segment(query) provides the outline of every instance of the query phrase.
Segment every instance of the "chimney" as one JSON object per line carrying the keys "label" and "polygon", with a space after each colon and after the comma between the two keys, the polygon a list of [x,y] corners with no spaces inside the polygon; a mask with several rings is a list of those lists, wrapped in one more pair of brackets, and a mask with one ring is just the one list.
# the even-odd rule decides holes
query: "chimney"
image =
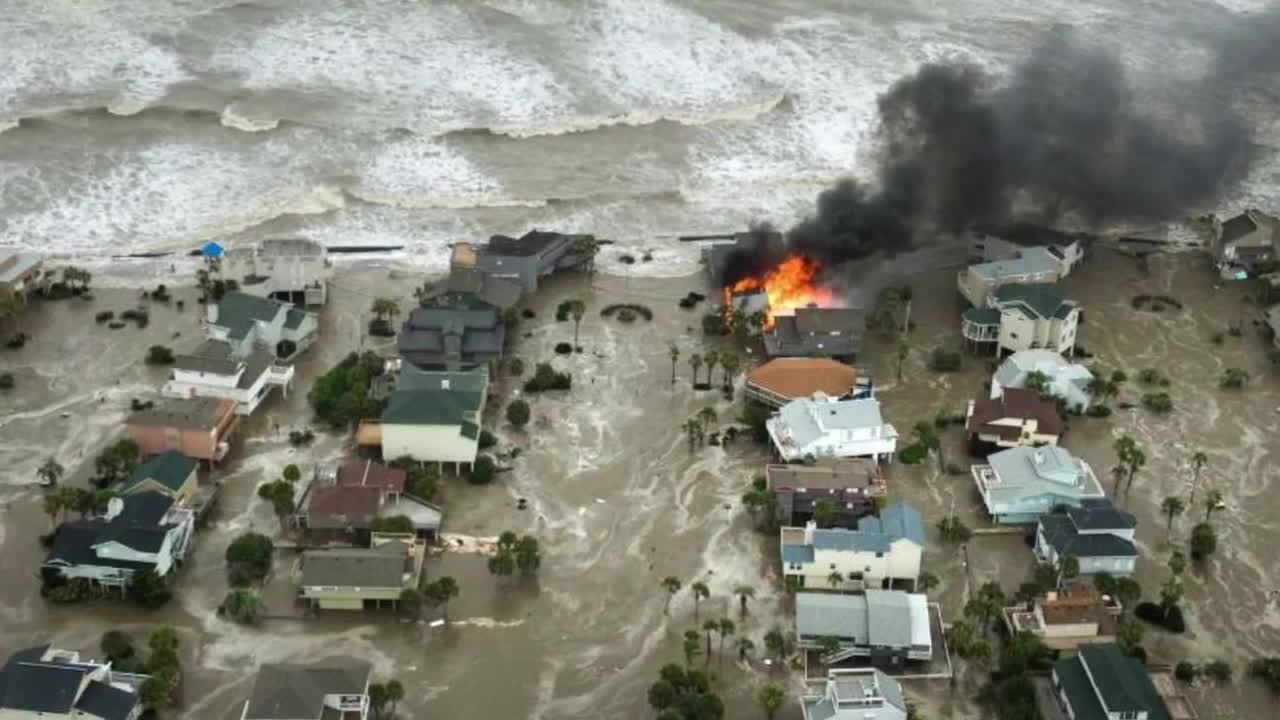
{"label": "chimney", "polygon": [[804,540],[806,545],[812,545],[814,542],[814,533],[817,528],[815,521],[809,519],[804,529]]}
{"label": "chimney", "polygon": [[124,500],[119,497],[113,497],[108,501],[106,513],[104,517],[108,522],[121,514],[124,508]]}

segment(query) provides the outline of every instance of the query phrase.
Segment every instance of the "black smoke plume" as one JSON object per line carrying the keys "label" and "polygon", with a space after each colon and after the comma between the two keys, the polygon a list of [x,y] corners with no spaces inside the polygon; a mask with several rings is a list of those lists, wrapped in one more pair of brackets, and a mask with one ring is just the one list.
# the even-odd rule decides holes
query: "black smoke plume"
{"label": "black smoke plume", "polygon": [[[974,66],[962,64],[929,64],[894,84],[878,101],[878,163],[871,185],[845,179],[819,195],[815,214],[786,233],[785,249],[777,242],[754,242],[727,256],[719,276],[727,282],[770,268],[785,251],[798,252],[832,266],[878,253],[896,255],[938,237],[954,237],[967,229],[1025,223],[1048,225],[1063,222],[1094,229],[1122,223],[1163,221],[1213,209],[1213,201],[1248,174],[1257,152],[1252,129],[1239,108],[1242,93],[1273,78],[1280,65],[1280,7],[1251,18],[1214,40],[1216,61],[1205,75],[1187,81],[1141,78],[1143,88],[1154,87],[1162,100],[1144,103],[1135,95],[1135,82],[1114,55],[1079,42],[1069,30],[1057,30],[1001,83]],[[1274,93],[1265,102],[1275,105]]]}

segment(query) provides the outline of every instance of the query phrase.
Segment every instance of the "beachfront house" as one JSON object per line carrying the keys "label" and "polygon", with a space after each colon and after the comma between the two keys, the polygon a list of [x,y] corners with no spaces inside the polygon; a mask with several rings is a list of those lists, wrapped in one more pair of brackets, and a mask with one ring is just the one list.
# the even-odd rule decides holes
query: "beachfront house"
{"label": "beachfront house", "polygon": [[476,300],[493,306],[501,311],[517,304],[524,294],[524,287],[516,280],[488,274],[474,266],[473,262],[460,261],[459,257],[475,253],[469,244],[457,244],[452,251],[453,260],[449,275],[435,286],[435,290],[428,300],[430,306],[448,307],[463,304]]}
{"label": "beachfront house", "polygon": [[402,327],[397,340],[399,355],[405,362],[426,370],[455,372],[484,368],[493,369],[502,358],[506,335],[506,329],[497,310],[494,306],[475,298],[465,298],[452,305],[414,308]]}
{"label": "beachfront house", "polygon": [[876,665],[894,665],[913,660],[929,661],[934,653],[928,603],[925,595],[893,590],[879,590],[871,589],[862,594],[799,592],[794,597],[797,640],[800,647],[809,650],[822,648],[828,637],[839,641],[840,651],[823,659],[829,666],[853,657],[866,658]]}
{"label": "beachfront house", "polygon": [[1116,599],[1102,593],[1090,583],[1076,582],[1065,584],[1059,589],[1047,592],[1029,602],[1004,608],[1002,614],[1005,624],[1011,635],[1028,632],[1039,637],[1046,646],[1054,650],[1070,652],[1085,644],[1113,642],[1122,606]]}
{"label": "beachfront house", "polygon": [[1083,720],[1094,718],[1109,720],[1170,720],[1170,714],[1163,698],[1153,682],[1143,661],[1126,654],[1114,644],[1083,644],[1076,655],[1058,660],[1053,667],[1051,677],[1053,690],[1068,718]]}
{"label": "beachfront house", "polygon": [[168,450],[140,464],[118,488],[119,495],[132,495],[149,492],[156,492],[171,498],[180,506],[188,505],[195,499],[198,488],[198,473],[199,463],[196,459],[188,457],[175,450]]}
{"label": "beachfront house", "polygon": [[1033,349],[1013,353],[1006,358],[992,376],[990,392],[990,398],[998,398],[1007,388],[1024,388],[1028,378],[1033,372],[1043,376],[1047,384],[1046,393],[1055,398],[1062,398],[1068,408],[1081,412],[1087,410],[1092,400],[1089,390],[1093,375],[1088,368],[1081,364],[1071,362],[1057,352],[1043,349]]}
{"label": "beachfront house", "polygon": [[826,678],[806,679],[804,692],[799,699],[804,720],[907,720],[908,709],[898,682],[879,670],[872,668],[829,669]]}
{"label": "beachfront house", "polygon": [[331,266],[324,245],[305,238],[272,238],[255,245],[239,246],[228,249],[223,256],[223,276],[237,279],[240,290],[245,293],[283,301],[307,307],[324,305],[327,300],[327,284]]}
{"label": "beachfront house", "polygon": [[1000,449],[1025,446],[1057,445],[1064,426],[1055,403],[1030,390],[1009,388],[996,398],[971,400],[968,405],[965,428],[970,437],[970,445],[976,453],[984,455]]}
{"label": "beachfront house", "polygon": [[1106,498],[1090,464],[1055,446],[1010,448],[990,455],[985,465],[972,465],[971,473],[986,510],[997,524],[1015,524],[1032,523],[1059,505],[1078,507],[1085,499]]}
{"label": "beachfront house", "polygon": [[1211,250],[1221,276],[1228,279],[1242,279],[1268,270],[1275,265],[1277,258],[1276,244],[1280,241],[1280,219],[1256,209],[1249,209],[1223,222],[1213,217]]}
{"label": "beachfront house", "polygon": [[880,462],[890,460],[894,455],[898,434],[894,426],[882,420],[879,400],[872,398],[840,401],[819,392],[811,397],[791,401],[765,422],[776,455],[787,462],[826,458],[844,458],[865,457]]}
{"label": "beachfront house", "polygon": [[47,644],[14,651],[0,667],[0,720],[136,720],[144,710],[138,689],[149,676],[114,671],[111,662],[82,659],[77,651],[59,649]]}
{"label": "beachfront house", "polygon": [[1067,276],[1084,257],[1084,247],[1078,239],[1063,237],[1061,242],[1037,246],[1014,243],[983,233],[974,233],[969,236],[969,266],[957,275],[957,286],[960,292],[974,308],[987,307],[991,295],[1002,286],[1014,284],[1054,283]]}
{"label": "beachfront house", "polygon": [[750,370],[746,375],[744,390],[746,397],[774,408],[779,408],[796,399],[810,398],[818,392],[833,398],[847,398],[872,397],[873,391],[869,377],[859,377],[859,372],[852,366],[834,360],[822,358],[777,358]]}
{"label": "beachfront house", "polygon": [[775,314],[773,327],[765,330],[763,336],[766,354],[769,358],[788,357],[826,357],[846,360],[855,357],[860,351],[866,324],[866,312],[859,308],[823,308],[811,306],[794,309],[793,314]]}
{"label": "beachfront house", "polygon": [[591,260],[575,253],[579,235],[533,230],[518,238],[494,234],[484,246],[462,244],[469,252],[453,253],[451,260],[451,274],[454,268],[475,268],[488,275],[509,280],[520,285],[525,293],[536,292],[542,278],[560,270],[578,267]]}
{"label": "beachfront house", "polygon": [[234,354],[230,343],[219,340],[205,340],[190,353],[178,355],[171,367],[170,379],[162,388],[162,396],[173,398],[220,398],[236,402],[236,412],[241,415],[251,415],[265,399],[271,390],[278,386],[286,396],[294,377],[293,365],[278,364],[273,354],[257,346],[250,347],[248,355],[240,358]]}
{"label": "beachfront house", "polygon": [[404,362],[385,410],[376,426],[379,444],[384,458],[410,457],[420,462],[433,462],[442,467],[448,462],[459,472],[473,463],[479,451],[480,419],[483,413],[488,385],[488,373],[483,368],[466,372],[431,372],[421,370]]}
{"label": "beachfront house", "polygon": [[12,294],[23,299],[35,290],[40,276],[43,259],[39,254],[27,252],[20,252],[5,249],[0,251],[0,294]]}
{"label": "beachfront house", "polygon": [[164,401],[152,407],[133,413],[126,421],[128,435],[138,445],[142,457],[158,455],[174,449],[186,456],[214,463],[222,460],[229,451],[233,435],[239,424],[236,402],[227,399],[196,398]]}
{"label": "beachfront house", "polygon": [[289,664],[265,663],[260,666],[249,697],[241,713],[240,720],[367,720],[372,714],[369,693],[372,665],[366,661],[347,658],[333,658],[310,664]]}
{"label": "beachfront house", "polygon": [[260,348],[283,360],[291,359],[314,343],[318,335],[318,316],[287,303],[238,291],[226,292],[220,300],[208,302],[206,315],[205,332],[207,339],[229,343],[229,355],[236,358],[248,358],[255,348]]}
{"label": "beachfront house", "polygon": [[349,538],[351,534],[368,532],[376,519],[403,515],[410,519],[418,536],[434,540],[442,522],[442,510],[437,506],[408,494],[405,486],[408,474],[403,470],[367,460],[346,462],[333,470],[318,470],[299,499],[298,526],[314,534],[324,533]]}
{"label": "beachfront house", "polygon": [[830,527],[856,528],[860,518],[876,513],[886,494],[883,466],[869,459],[826,459],[810,465],[769,463],[765,470],[767,489],[775,496],[778,522],[784,526],[802,526],[814,518],[815,507],[820,501],[829,504],[831,509]]}
{"label": "beachfront house", "polygon": [[1114,507],[1110,500],[1105,498],[1082,499],[1078,507],[1069,508],[1062,512],[1043,515],[1038,520],[1035,543],[1035,555],[1040,562],[1056,566],[1065,555],[1077,557],[1080,574],[1107,573],[1113,575],[1131,575],[1135,572],[1138,553],[1135,541],[1136,516]]}
{"label": "beachfront house", "polygon": [[976,350],[993,350],[998,354],[1041,348],[1068,355],[1074,348],[1080,313],[1077,303],[1067,299],[1054,286],[1013,284],[999,287],[987,298],[987,305],[970,308],[962,313],[962,334],[967,344]]}
{"label": "beachfront house", "polygon": [[912,507],[902,502],[885,507],[879,515],[860,518],[856,530],[836,528],[820,529],[811,520],[803,527],[783,527],[780,531],[780,547],[784,576],[798,578],[802,588],[841,591],[855,591],[867,588],[889,588],[896,582],[911,582],[913,587],[919,575],[922,555],[926,542],[920,514]]}
{"label": "beachfront house", "polygon": [[41,569],[42,576],[47,584],[82,579],[95,586],[124,590],[130,585],[136,571],[151,570],[163,577],[174,571],[188,552],[194,532],[194,512],[174,502],[174,498],[158,492],[143,492],[110,499],[105,516],[64,522],[56,530],[52,547]]}
{"label": "beachfront house", "polygon": [[367,548],[340,548],[304,551],[296,579],[299,586],[299,595],[316,609],[359,610],[371,607],[396,607],[404,590],[419,588],[426,545],[413,534],[397,535],[374,533]]}

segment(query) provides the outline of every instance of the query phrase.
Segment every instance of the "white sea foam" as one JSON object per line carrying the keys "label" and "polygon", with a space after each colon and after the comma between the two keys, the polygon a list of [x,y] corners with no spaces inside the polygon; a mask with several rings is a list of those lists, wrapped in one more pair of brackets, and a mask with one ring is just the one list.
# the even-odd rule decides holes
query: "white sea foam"
{"label": "white sea foam", "polygon": [[542,199],[524,200],[507,195],[500,184],[463,157],[449,148],[444,142],[421,136],[411,136],[382,146],[368,162],[357,184],[350,189],[351,194],[366,201],[409,208],[451,208],[519,206],[536,207],[546,203]]}
{"label": "white sea foam", "polygon": [[279,124],[279,119],[271,118],[260,119],[249,117],[243,113],[243,108],[234,103],[224,108],[220,116],[220,124],[225,127],[252,133],[269,131],[277,128]]}

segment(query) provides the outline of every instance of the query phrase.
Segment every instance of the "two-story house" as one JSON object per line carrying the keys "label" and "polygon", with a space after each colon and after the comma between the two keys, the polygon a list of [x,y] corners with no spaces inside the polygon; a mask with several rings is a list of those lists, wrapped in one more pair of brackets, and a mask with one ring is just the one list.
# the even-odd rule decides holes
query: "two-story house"
{"label": "two-story house", "polygon": [[1031,523],[1061,504],[1077,508],[1085,499],[1103,499],[1105,494],[1091,466],[1083,460],[1072,456],[1064,449],[1054,446],[1012,448],[989,455],[987,465],[972,465],[971,472],[984,505],[994,522],[1001,524]]}
{"label": "two-story house", "polygon": [[135,572],[148,569],[163,577],[174,571],[189,551],[194,531],[194,512],[175,503],[173,498],[157,492],[142,492],[111,499],[105,516],[62,523],[56,531],[53,544],[40,572],[47,583],[83,579],[96,586],[125,589],[130,585]]}
{"label": "two-story house", "polygon": [[879,515],[860,518],[856,531],[840,528],[820,529],[811,521],[804,527],[783,527],[780,532],[780,547],[784,576],[799,578],[802,587],[809,589],[860,590],[867,588],[888,588],[895,582],[909,581],[914,585],[920,573],[921,559],[926,542],[921,517],[914,508],[903,503],[896,503],[883,509]]}
{"label": "two-story house", "polygon": [[1055,283],[1065,275],[1062,261],[1044,247],[1018,247],[1013,256],[972,265],[958,274],[957,282],[958,290],[973,307],[980,308],[988,306],[990,299],[998,289],[1005,285]]}
{"label": "two-story house", "polygon": [[815,507],[820,502],[829,503],[832,512],[830,524],[836,527],[856,528],[859,520],[868,515],[875,514],[886,495],[886,485],[882,466],[872,460],[862,458],[822,460],[811,465],[769,463],[765,470],[767,488],[776,498],[777,516],[781,525],[790,526],[802,525],[814,519]]}
{"label": "two-story house", "polygon": [[1136,517],[1132,514],[1114,507],[1109,498],[1083,499],[1077,507],[1071,507],[1064,512],[1044,514],[1039,518],[1036,534],[1035,553],[1038,561],[1056,566],[1063,556],[1077,557],[1080,574],[1108,573],[1112,575],[1131,575],[1135,570],[1138,553],[1135,541]]}
{"label": "two-story house", "polygon": [[1088,390],[1094,375],[1082,364],[1071,362],[1055,351],[1040,349],[1033,349],[1013,353],[1006,357],[992,377],[990,393],[991,398],[1000,397],[1007,388],[1024,388],[1028,378],[1033,372],[1042,375],[1047,383],[1047,394],[1055,398],[1062,398],[1068,408],[1081,412],[1087,410],[1093,399]]}
{"label": "two-story house", "polygon": [[480,422],[485,406],[489,375],[484,367],[467,372],[443,372],[423,371],[408,363],[402,363],[394,389],[390,394],[386,408],[377,424],[369,424],[366,442],[380,444],[383,458],[393,459],[408,456],[420,462],[435,462],[443,469],[448,462],[458,472],[474,463],[479,451]]}
{"label": "two-story house", "polygon": [[1126,655],[1115,644],[1088,644],[1080,647],[1078,655],[1057,660],[1052,669],[1052,686],[1068,718],[1080,720],[1095,718],[1102,720],[1171,720],[1165,700],[1157,689],[1144,663],[1139,659]]}
{"label": "two-story house", "polygon": [[766,421],[766,428],[776,453],[783,461],[790,462],[810,459],[868,457],[878,462],[891,460],[895,452],[898,434],[894,426],[882,420],[879,401],[874,398],[835,400],[819,392],[811,398],[792,400]]}
{"label": "two-story house", "polygon": [[241,714],[240,720],[367,720],[371,714],[369,689],[372,667],[368,662],[346,658],[336,658],[311,664],[264,664],[260,666],[252,690]]}
{"label": "two-story house", "polygon": [[930,660],[934,654],[928,601],[924,595],[894,590],[870,589],[861,594],[797,592],[794,599],[797,643],[800,647],[811,650],[822,648],[828,639],[836,639],[840,648],[835,654],[822,658],[829,666],[853,657],[867,658],[877,665],[895,665],[912,660]]}
{"label": "two-story house", "polygon": [[1280,220],[1256,209],[1249,209],[1222,223],[1213,217],[1212,240],[1212,252],[1217,266],[1222,276],[1229,279],[1245,278],[1267,270],[1274,266],[1277,260],[1276,244],[1280,241]]}
{"label": "two-story house", "polygon": [[173,498],[178,506],[190,505],[197,495],[199,462],[174,450],[168,450],[140,464],[118,488],[119,494],[126,495],[154,492]]}
{"label": "two-story house", "polygon": [[1064,426],[1055,403],[1030,390],[1009,388],[996,398],[971,400],[968,405],[965,427],[970,436],[970,444],[976,454],[985,454],[1000,449],[1025,446],[1057,445]]}
{"label": "two-story house", "polygon": [[506,330],[495,307],[474,297],[467,297],[450,306],[419,307],[411,311],[398,336],[397,345],[400,356],[403,360],[424,370],[447,371],[464,371],[479,368],[492,369],[502,359],[506,336]]}
{"label": "two-story house", "polygon": [[170,379],[162,388],[162,395],[173,398],[220,398],[235,401],[238,415],[251,415],[274,387],[279,387],[286,395],[294,376],[294,366],[278,364],[273,354],[256,346],[251,348],[248,356],[238,357],[233,353],[231,343],[219,340],[205,340],[190,353],[177,356],[172,366]]}
{"label": "two-story house", "polygon": [[98,662],[81,658],[78,652],[53,648],[49,645],[41,645],[14,652],[0,668],[0,720],[137,720],[143,708],[137,689],[149,676],[114,672],[110,662]]}
{"label": "two-story house", "polygon": [[229,451],[233,435],[239,424],[239,417],[236,412],[237,405],[233,400],[197,397],[192,399],[169,400],[131,414],[126,421],[128,435],[138,445],[143,458],[157,455],[174,449],[186,456],[214,463],[222,460]]}
{"label": "two-story house", "polygon": [[1102,593],[1090,583],[1074,582],[1035,598],[1029,602],[1004,608],[1002,614],[1007,628],[1012,636],[1027,631],[1038,637],[1049,648],[1060,651],[1073,651],[1083,644],[1114,642],[1119,617],[1123,609],[1118,600]]}
{"label": "two-story house", "polygon": [[1067,299],[1053,286],[1013,284],[1001,286],[988,297],[987,305],[968,309],[962,313],[962,334],[966,342],[976,349],[993,348],[997,354],[1041,348],[1060,353],[1070,353],[1075,345],[1080,313],[1077,303]]}
{"label": "two-story house", "polygon": [[859,308],[824,308],[810,306],[795,309],[792,314],[775,314],[773,327],[764,331],[763,339],[767,356],[771,358],[786,357],[824,357],[848,360],[855,357],[860,350],[866,323],[866,312]]}
{"label": "two-story house", "polygon": [[898,682],[879,670],[872,668],[830,669],[826,678],[806,680],[800,702],[804,720],[907,720],[908,709]]}
{"label": "two-story house", "polygon": [[419,588],[426,547],[425,543],[412,534],[397,535],[373,533],[368,548],[340,548],[305,551],[296,577],[300,596],[319,609],[360,610],[368,607],[397,606],[403,590]]}
{"label": "two-story house", "polygon": [[574,253],[579,236],[533,230],[518,238],[501,235],[492,235],[487,244],[473,249],[472,255],[454,253],[451,263],[451,273],[453,267],[474,267],[489,275],[514,281],[523,287],[525,293],[531,293],[537,290],[541,278],[563,269],[574,268],[591,260]]}
{"label": "two-story house", "polygon": [[442,509],[424,500],[407,494],[405,485],[408,474],[403,470],[367,460],[359,460],[342,464],[333,471],[318,470],[299,500],[298,525],[314,533],[330,533],[346,537],[355,532],[368,532],[375,519],[401,515],[410,518],[417,535],[434,539],[442,522]]}
{"label": "two-story house", "polygon": [[228,292],[218,301],[209,303],[206,309],[205,335],[208,339],[225,342],[230,345],[230,355],[239,358],[247,358],[255,348],[263,349],[284,360],[291,359],[314,343],[318,334],[318,316],[281,301],[260,297],[237,291]]}
{"label": "two-story house", "polygon": [[223,259],[223,275],[236,279],[242,292],[258,296],[281,300],[305,306],[324,305],[327,300],[327,282],[330,266],[325,245],[304,238],[270,238],[256,245],[240,246],[226,250]]}

